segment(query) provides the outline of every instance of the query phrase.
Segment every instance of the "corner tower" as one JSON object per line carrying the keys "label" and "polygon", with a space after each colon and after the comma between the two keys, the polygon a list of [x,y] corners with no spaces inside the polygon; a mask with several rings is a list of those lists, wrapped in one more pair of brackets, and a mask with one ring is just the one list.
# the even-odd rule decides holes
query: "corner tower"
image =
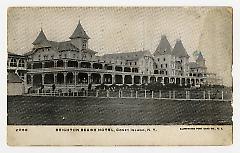
{"label": "corner tower", "polygon": [[205,59],[203,57],[202,53],[200,51],[199,54],[196,60],[196,62],[199,66],[204,67],[205,67]]}
{"label": "corner tower", "polygon": [[35,40],[32,44],[34,45],[34,48],[39,48],[50,47],[51,45],[47,39],[46,36],[43,31],[41,27],[41,29],[40,32]]}
{"label": "corner tower", "polygon": [[80,22],[80,19],[78,23],[78,24],[72,35],[69,38],[71,39],[71,43],[75,46],[80,50],[84,50],[88,48],[88,41],[90,38],[86,33],[82,26]]}
{"label": "corner tower", "polygon": [[155,70],[159,70],[159,74],[170,75],[172,74],[171,69],[171,60],[172,48],[166,36],[167,35],[162,35],[161,38],[160,42],[153,55],[154,55],[155,64],[156,64],[154,68]]}

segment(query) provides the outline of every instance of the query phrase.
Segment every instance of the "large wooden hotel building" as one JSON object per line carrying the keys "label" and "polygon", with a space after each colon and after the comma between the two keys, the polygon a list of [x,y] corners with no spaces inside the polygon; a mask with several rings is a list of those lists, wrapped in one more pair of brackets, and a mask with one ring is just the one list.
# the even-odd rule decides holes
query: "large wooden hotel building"
{"label": "large wooden hotel building", "polygon": [[123,53],[106,54],[102,56],[96,56],[97,52],[90,49],[88,45],[89,37],[79,22],[76,28],[68,41],[59,42],[48,40],[42,29],[33,44],[33,49],[24,55],[27,61],[17,60],[12,57],[8,57],[8,67],[13,66],[18,67],[18,64],[23,64],[26,69],[26,73],[21,75],[25,83],[25,89],[26,93],[30,89],[36,89],[42,86],[46,89],[51,89],[53,84],[56,86],[56,90],[60,90],[64,92],[71,90],[76,91],[88,88],[90,83],[92,88],[93,88],[101,84],[110,85],[114,84],[119,85],[127,84],[128,85],[134,85],[147,84],[153,82],[160,82],[163,84],[176,83],[174,84],[196,86],[206,82],[207,75],[206,74],[207,69],[205,65],[205,60],[200,52],[197,59],[195,62],[189,62],[189,56],[185,49],[181,40],[177,40],[175,46],[172,48],[165,35],[161,35],[161,41],[152,55],[150,51],[146,50]]}

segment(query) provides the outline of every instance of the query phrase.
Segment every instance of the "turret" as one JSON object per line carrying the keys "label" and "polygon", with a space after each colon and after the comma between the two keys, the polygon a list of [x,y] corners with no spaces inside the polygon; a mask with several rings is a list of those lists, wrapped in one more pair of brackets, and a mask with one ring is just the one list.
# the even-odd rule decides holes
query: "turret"
{"label": "turret", "polygon": [[199,66],[204,67],[205,67],[205,59],[203,57],[202,53],[200,52],[196,60],[196,62]]}
{"label": "turret", "polygon": [[69,38],[71,39],[71,43],[78,48],[80,49],[78,50],[87,49],[88,47],[88,41],[90,38],[86,33],[83,28],[80,22],[81,21],[79,21],[77,26],[73,33]]}
{"label": "turret", "polygon": [[47,47],[51,47],[51,46],[44,33],[42,29],[42,27],[40,31],[40,32],[36,39],[32,44],[34,45],[34,48],[40,48]]}

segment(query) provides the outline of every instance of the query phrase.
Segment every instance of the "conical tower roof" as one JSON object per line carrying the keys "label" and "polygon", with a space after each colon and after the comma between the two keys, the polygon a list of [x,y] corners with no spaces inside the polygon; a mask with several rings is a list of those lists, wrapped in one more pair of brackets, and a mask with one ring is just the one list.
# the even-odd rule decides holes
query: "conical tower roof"
{"label": "conical tower roof", "polygon": [[197,61],[203,61],[204,59],[202,53],[200,52],[196,60]]}
{"label": "conical tower roof", "polygon": [[189,56],[184,47],[181,40],[177,40],[177,41],[172,52],[172,56],[173,55],[177,57],[189,57]]}
{"label": "conical tower roof", "polygon": [[44,33],[41,27],[41,30],[35,41],[31,44],[39,46],[47,47],[51,46]]}
{"label": "conical tower roof", "polygon": [[69,38],[72,39],[81,38],[90,39],[90,38],[86,33],[83,28],[80,22],[81,21],[79,21],[77,26],[73,33]]}
{"label": "conical tower roof", "polygon": [[161,38],[160,42],[155,52],[154,53],[154,57],[156,55],[160,55],[171,54],[172,47],[171,46],[165,35],[162,35]]}

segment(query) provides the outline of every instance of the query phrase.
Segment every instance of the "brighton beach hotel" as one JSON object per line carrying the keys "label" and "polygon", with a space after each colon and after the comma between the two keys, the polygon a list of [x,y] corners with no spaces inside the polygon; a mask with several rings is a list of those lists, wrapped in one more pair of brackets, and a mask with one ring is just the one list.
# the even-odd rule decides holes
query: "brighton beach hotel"
{"label": "brighton beach hotel", "polygon": [[[22,56],[20,60],[15,60],[13,56],[8,57],[8,67],[14,66],[18,67],[19,64],[27,69],[24,69],[25,74],[19,73],[24,82],[25,90],[26,93],[29,89],[37,89],[44,86],[44,89],[51,89],[54,83],[56,90],[65,92],[70,90],[75,91],[83,89],[87,89],[90,84],[92,89],[101,84],[108,85],[124,85],[122,84],[131,85],[135,84],[137,85],[146,84],[154,82],[161,82],[163,85],[171,83],[182,85],[198,86],[201,84],[207,83],[207,69],[205,65],[205,60],[202,54],[200,52],[195,62],[189,62],[189,56],[183,45],[182,40],[177,40],[174,47],[171,46],[166,36],[162,35],[158,46],[152,55],[150,51],[145,50],[123,53],[106,54],[102,56],[96,56],[97,52],[89,48],[88,43],[90,38],[85,31],[79,20],[77,27],[70,36],[68,41],[59,42],[48,40],[43,30],[42,29],[33,43],[33,49]],[[26,62],[22,61],[24,58]]]}

